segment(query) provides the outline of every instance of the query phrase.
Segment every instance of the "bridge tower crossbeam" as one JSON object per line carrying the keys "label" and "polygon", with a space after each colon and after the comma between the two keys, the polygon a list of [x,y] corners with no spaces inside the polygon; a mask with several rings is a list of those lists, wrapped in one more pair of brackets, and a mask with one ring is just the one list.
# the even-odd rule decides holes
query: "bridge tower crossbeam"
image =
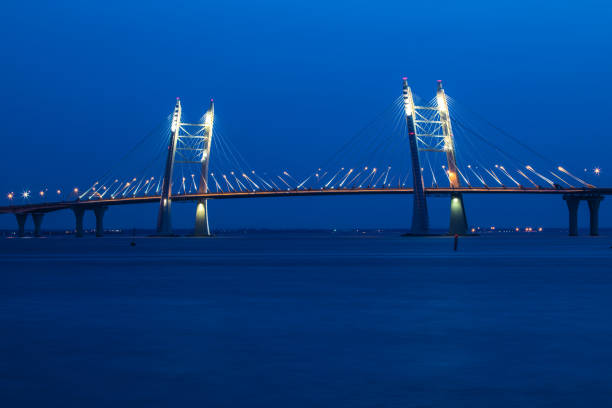
{"label": "bridge tower crossbeam", "polygon": [[[451,190],[460,188],[459,171],[456,162],[455,145],[447,99],[441,81],[439,81],[436,96],[436,107],[422,106],[415,106],[412,102],[412,94],[404,78],[404,96],[405,106],[410,106],[410,109],[406,108],[406,113],[411,151],[413,177],[415,196],[415,203],[413,217],[413,235],[414,233],[414,225],[423,222],[423,211],[418,207],[424,205],[426,215],[426,201],[417,197],[423,186],[422,170],[419,161],[418,152],[434,152],[445,153],[447,164],[446,172]],[[466,234],[468,229],[463,198],[461,192],[451,192],[449,234]],[[412,111],[412,116],[407,112]]]}
{"label": "bridge tower crossbeam", "polygon": [[[182,109],[179,98],[177,100],[172,119],[171,132],[160,200],[160,205],[158,214],[157,235],[172,235],[171,212],[173,175],[175,164],[197,165],[199,169],[199,177],[198,194],[204,194],[208,192],[208,173],[214,121],[214,102],[211,98],[210,108],[204,116],[202,123],[185,123],[181,121]],[[210,232],[206,199],[202,199],[197,202],[194,236],[209,236]]]}

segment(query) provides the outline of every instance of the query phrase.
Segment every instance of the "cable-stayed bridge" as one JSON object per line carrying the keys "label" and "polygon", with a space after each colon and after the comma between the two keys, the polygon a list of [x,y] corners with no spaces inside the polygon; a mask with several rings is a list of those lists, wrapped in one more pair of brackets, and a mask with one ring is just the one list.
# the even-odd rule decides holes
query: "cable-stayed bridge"
{"label": "cable-stayed bridge", "polygon": [[208,111],[196,121],[186,121],[178,98],[172,115],[121,157],[107,172],[85,188],[66,191],[42,189],[37,193],[27,190],[20,194],[8,193],[9,205],[0,207],[0,213],[15,214],[20,236],[24,235],[28,214],[33,219],[35,236],[40,235],[44,214],[61,210],[74,211],[76,236],[83,236],[84,211],[92,210],[96,218],[96,235],[102,236],[104,214],[111,206],[159,202],[156,231],[160,235],[172,235],[172,202],[188,201],[196,203],[194,235],[201,236],[211,235],[208,218],[207,200],[247,198],[340,195],[407,194],[413,195],[412,235],[429,234],[429,215],[427,201],[429,196],[450,196],[449,234],[468,234],[468,224],[463,194],[514,194],[561,195],[569,208],[569,235],[577,235],[578,227],[577,213],[580,201],[587,201],[590,212],[590,233],[597,236],[599,205],[604,196],[612,193],[612,188],[602,188],[588,182],[586,176],[569,170],[459,104],[447,96],[440,80],[434,98],[425,101],[414,95],[404,77],[402,94],[377,117],[349,140],[324,163],[302,177],[298,177],[285,170],[275,173],[254,171],[229,141],[216,130],[214,103],[212,99]]}

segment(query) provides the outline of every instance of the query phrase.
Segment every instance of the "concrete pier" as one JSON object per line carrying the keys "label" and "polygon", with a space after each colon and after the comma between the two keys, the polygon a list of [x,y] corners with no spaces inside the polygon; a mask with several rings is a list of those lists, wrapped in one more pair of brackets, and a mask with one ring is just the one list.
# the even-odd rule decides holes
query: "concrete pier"
{"label": "concrete pier", "polygon": [[25,225],[27,218],[28,213],[17,213],[15,214],[18,225],[18,236],[20,237],[24,237],[25,235]]}
{"label": "concrete pier", "polygon": [[34,224],[34,236],[36,237],[40,237],[41,235],[41,229],[44,213],[32,213],[32,216]]}
{"label": "concrete pier", "polygon": [[104,206],[98,206],[93,209],[96,219],[96,237],[102,237],[104,232],[103,224],[103,220],[105,212],[107,211],[108,207]]}
{"label": "concrete pier", "polygon": [[85,210],[84,208],[76,207],[72,207],[73,211],[75,215],[75,227],[76,237],[83,237],[84,233],[83,225],[83,221]]}
{"label": "concrete pier", "polygon": [[196,216],[194,234],[196,236],[211,236],[209,228],[208,217],[207,200],[200,200],[197,205],[196,212]]}
{"label": "concrete pier", "polygon": [[587,199],[589,208],[590,218],[590,235],[595,236],[599,235],[598,229],[599,217],[599,210],[600,204],[603,199],[603,196],[595,196]]}
{"label": "concrete pier", "polygon": [[578,236],[578,209],[580,201],[580,198],[576,196],[564,196],[563,198],[566,202],[568,208],[569,214],[569,236]]}
{"label": "concrete pier", "polygon": [[157,234],[160,235],[172,235],[171,210],[171,198],[162,198],[160,206],[158,213]]}
{"label": "concrete pier", "polygon": [[450,213],[450,217],[449,234],[454,235],[456,234],[461,235],[465,235],[468,230],[467,219],[464,206],[462,194],[460,193],[451,193]]}

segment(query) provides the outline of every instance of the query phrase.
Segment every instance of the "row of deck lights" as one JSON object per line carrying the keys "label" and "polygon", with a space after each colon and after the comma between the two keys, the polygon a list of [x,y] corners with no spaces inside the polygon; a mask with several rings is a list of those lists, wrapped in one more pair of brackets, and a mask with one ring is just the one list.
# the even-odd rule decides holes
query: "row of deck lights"
{"label": "row of deck lights", "polygon": [[[24,199],[29,199],[32,191],[28,190],[21,193],[21,197]],[[39,191],[40,198],[44,198],[47,194],[48,189]],[[11,192],[7,194],[7,198],[11,201],[15,198],[15,192]],[[596,175],[600,175],[601,171],[600,167],[596,167],[593,171]],[[79,190],[78,188],[74,188],[73,191],[74,195],[78,194]],[[528,233],[534,230],[529,227],[524,230]],[[59,197],[62,192],[59,188],[56,192]],[[491,227],[491,230],[495,230],[495,227]],[[516,231],[519,231],[519,228],[517,226]],[[128,187],[131,183],[126,183]],[[472,232],[476,231],[473,227]],[[185,181],[185,177],[183,177],[183,182]],[[191,175],[193,180],[194,174]],[[542,230],[541,226],[538,231]],[[588,170],[584,168],[585,172]],[[334,187],[330,188],[334,190]],[[446,166],[442,166],[443,168]],[[116,182],[119,180],[115,180]],[[367,167],[364,168],[367,169]],[[320,188],[323,189],[325,188]]]}
{"label": "row of deck lights", "polygon": [[[32,194],[31,190],[27,190],[22,192],[20,196],[21,196],[22,199],[29,199],[32,195]],[[38,194],[41,198],[45,199],[45,196],[48,196],[48,189],[44,189],[46,190],[41,190]],[[8,201],[12,201],[16,196],[14,192],[9,192],[7,195]],[[78,188],[74,188],[73,191],[74,195],[78,194],[79,190]],[[56,190],[56,193],[59,197],[62,193],[62,192],[60,189]]]}

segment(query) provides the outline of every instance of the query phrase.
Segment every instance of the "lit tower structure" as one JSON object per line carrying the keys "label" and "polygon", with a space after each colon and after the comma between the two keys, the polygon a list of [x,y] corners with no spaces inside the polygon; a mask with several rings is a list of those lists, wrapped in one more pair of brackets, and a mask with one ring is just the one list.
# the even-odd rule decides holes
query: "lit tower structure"
{"label": "lit tower structure", "polygon": [[411,230],[411,234],[416,235],[423,235],[428,233],[429,228],[427,202],[424,189],[424,185],[419,158],[419,152],[417,144],[415,120],[415,107],[411,90],[407,82],[407,78],[403,77],[403,97],[410,149],[412,166],[414,196],[413,213]]}
{"label": "lit tower structure", "polygon": [[164,175],[162,186],[158,216],[157,227],[157,233],[163,235],[172,235],[171,216],[171,200],[172,180],[177,142],[181,123],[181,114],[182,110],[179,97],[177,99],[172,118],[170,134],[170,138]]}
{"label": "lit tower structure", "polygon": [[[436,99],[444,140],[443,150],[445,151],[447,160],[447,174],[449,181],[450,189],[460,188],[459,172],[456,163],[454,138],[451,123],[446,96],[442,85],[442,81],[438,81],[438,86]],[[462,193],[451,193],[450,223],[449,230],[449,234],[465,234],[467,231],[467,220],[464,207]]]}
{"label": "lit tower structure", "polygon": [[[209,191],[208,184],[208,174],[210,154],[211,144],[213,135],[214,115],[214,102],[212,98],[210,102],[210,107],[208,111],[205,115],[203,124],[205,137],[204,144],[201,156],[201,168],[200,179],[198,189],[198,194],[204,194]],[[196,218],[194,235],[199,236],[211,236],[210,232],[208,218],[207,199],[202,199],[198,201],[196,212]]]}

